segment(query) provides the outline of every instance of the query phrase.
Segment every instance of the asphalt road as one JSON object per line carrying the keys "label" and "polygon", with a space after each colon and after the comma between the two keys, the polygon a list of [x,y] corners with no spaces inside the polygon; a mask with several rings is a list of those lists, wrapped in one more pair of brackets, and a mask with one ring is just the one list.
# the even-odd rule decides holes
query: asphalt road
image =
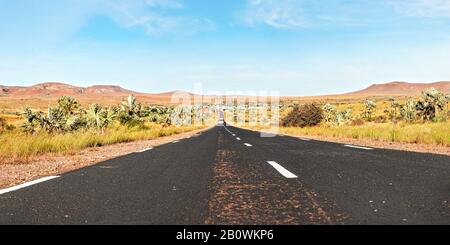
{"label": "asphalt road", "polygon": [[450,224],[450,157],[446,156],[379,149],[354,148],[340,144],[307,140],[284,136],[261,138],[259,133],[228,126],[217,126],[197,136],[127,155],[92,166],[64,174],[59,177],[12,191],[0,194],[0,224]]}

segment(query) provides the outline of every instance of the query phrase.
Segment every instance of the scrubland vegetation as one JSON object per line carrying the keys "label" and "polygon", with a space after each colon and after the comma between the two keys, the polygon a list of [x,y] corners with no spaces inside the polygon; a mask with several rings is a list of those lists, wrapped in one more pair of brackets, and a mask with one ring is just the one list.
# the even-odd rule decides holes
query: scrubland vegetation
{"label": "scrubland vegetation", "polygon": [[162,106],[143,106],[132,95],[125,99],[118,105],[107,107],[97,104],[91,104],[85,109],[72,97],[63,96],[58,101],[56,106],[50,106],[46,112],[36,111],[26,107],[17,115],[0,115],[0,161],[7,159],[21,159],[47,153],[71,152],[85,148],[138,140],[146,140],[186,132],[205,127],[205,121],[193,125],[188,119],[200,113],[200,108],[193,107],[188,110],[184,108],[170,108]]}
{"label": "scrubland vegetation", "polygon": [[[450,96],[446,95],[435,89],[431,88],[423,91],[420,98],[408,98],[402,101],[398,101],[394,98],[388,98],[379,101],[365,100],[351,105],[339,103],[335,104],[306,103],[301,105],[295,104],[285,104],[281,106],[281,113],[280,132],[287,134],[309,136],[321,136],[341,138],[363,139],[410,143],[419,143],[439,145],[450,147],[450,118],[449,104]],[[252,129],[263,129],[268,127],[261,125]]]}

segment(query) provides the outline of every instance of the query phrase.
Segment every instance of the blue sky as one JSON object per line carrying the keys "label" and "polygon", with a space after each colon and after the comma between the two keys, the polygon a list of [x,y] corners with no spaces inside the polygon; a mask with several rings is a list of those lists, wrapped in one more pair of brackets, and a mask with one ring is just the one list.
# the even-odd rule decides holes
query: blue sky
{"label": "blue sky", "polygon": [[427,82],[450,79],[450,0],[226,0],[220,1],[196,0],[0,0],[0,84],[11,85],[29,85],[45,81],[61,81],[82,86],[97,84],[114,84],[143,92],[159,92],[179,89],[193,91],[195,83],[201,83],[205,91],[231,92],[276,91],[283,95],[314,95],[345,92],[366,87],[371,84],[399,80],[418,82]]}

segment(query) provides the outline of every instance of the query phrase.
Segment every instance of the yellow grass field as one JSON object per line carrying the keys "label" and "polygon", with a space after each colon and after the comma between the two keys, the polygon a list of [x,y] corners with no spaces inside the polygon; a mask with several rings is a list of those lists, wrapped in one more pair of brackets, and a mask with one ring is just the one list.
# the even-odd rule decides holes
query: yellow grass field
{"label": "yellow grass field", "polygon": [[68,153],[90,147],[95,147],[117,143],[127,142],[139,140],[148,140],[203,128],[207,126],[182,126],[178,127],[174,126],[165,127],[152,123],[146,123],[144,128],[135,127],[130,129],[126,126],[116,125],[107,129],[104,133],[94,130],[90,130],[78,131],[70,133],[60,134],[54,134],[50,135],[44,132],[34,135],[32,135],[22,132],[18,129],[0,134],[0,163],[12,159],[19,160],[47,153]]}

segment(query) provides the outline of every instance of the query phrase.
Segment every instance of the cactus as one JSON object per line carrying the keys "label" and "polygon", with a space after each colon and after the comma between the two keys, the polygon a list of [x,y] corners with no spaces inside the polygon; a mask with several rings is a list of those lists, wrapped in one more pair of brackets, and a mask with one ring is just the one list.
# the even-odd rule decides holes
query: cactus
{"label": "cactus", "polygon": [[363,114],[363,118],[368,119],[366,120],[371,121],[372,119],[373,114],[374,110],[376,107],[376,103],[373,101],[369,100],[365,100],[364,102],[364,106],[365,110]]}
{"label": "cactus", "polygon": [[71,115],[75,113],[79,106],[78,101],[72,97],[66,96],[62,96],[62,97],[58,99],[58,106],[65,114],[66,115]]}
{"label": "cactus", "polygon": [[394,121],[396,120],[398,116],[398,112],[400,107],[400,104],[394,99],[396,98],[391,97],[390,99],[389,97],[390,107],[385,109],[384,111],[387,116],[390,120]]}
{"label": "cactus", "polygon": [[95,128],[103,130],[113,123],[116,118],[117,114],[117,108],[113,107],[108,108],[104,108],[101,106],[97,104],[92,104],[89,108],[89,109],[86,113],[87,125],[88,127]]}
{"label": "cactus", "polygon": [[[144,107],[138,102],[134,96],[130,95],[117,106],[109,107],[103,107],[98,104],[91,104],[87,110],[80,108],[78,103],[73,97],[64,96],[59,99],[56,107],[49,107],[46,113],[42,112],[35,112],[28,108],[24,108],[21,114],[27,121],[21,126],[23,130],[30,133],[34,133],[40,131],[45,131],[49,133],[61,133],[73,131],[83,128],[92,128],[104,131],[108,127],[117,121],[130,127],[135,126],[145,127],[144,121],[150,121],[166,126],[173,124],[171,116],[175,110],[162,106],[154,106]],[[178,113],[183,119],[190,119],[190,109],[181,109]],[[200,111],[199,108],[191,108],[196,113],[193,115],[198,116]]]}
{"label": "cactus", "polygon": [[436,116],[437,111],[439,110],[444,111],[447,101],[446,97],[443,93],[438,90],[434,88],[432,88],[422,91],[422,98],[418,102],[416,105],[416,109],[420,117],[424,120],[434,120]]}
{"label": "cactus", "polygon": [[338,125],[338,126],[348,122],[352,119],[352,111],[351,109],[347,109],[343,111],[339,111],[336,115],[335,124]]}
{"label": "cactus", "polygon": [[325,122],[334,122],[336,119],[336,113],[337,115],[336,107],[328,103],[322,107],[324,114],[324,118]]}
{"label": "cactus", "polygon": [[401,116],[406,120],[406,121],[411,122],[415,120],[417,116],[416,106],[416,102],[412,99],[411,98],[407,100],[405,104],[401,106],[400,111]]}

